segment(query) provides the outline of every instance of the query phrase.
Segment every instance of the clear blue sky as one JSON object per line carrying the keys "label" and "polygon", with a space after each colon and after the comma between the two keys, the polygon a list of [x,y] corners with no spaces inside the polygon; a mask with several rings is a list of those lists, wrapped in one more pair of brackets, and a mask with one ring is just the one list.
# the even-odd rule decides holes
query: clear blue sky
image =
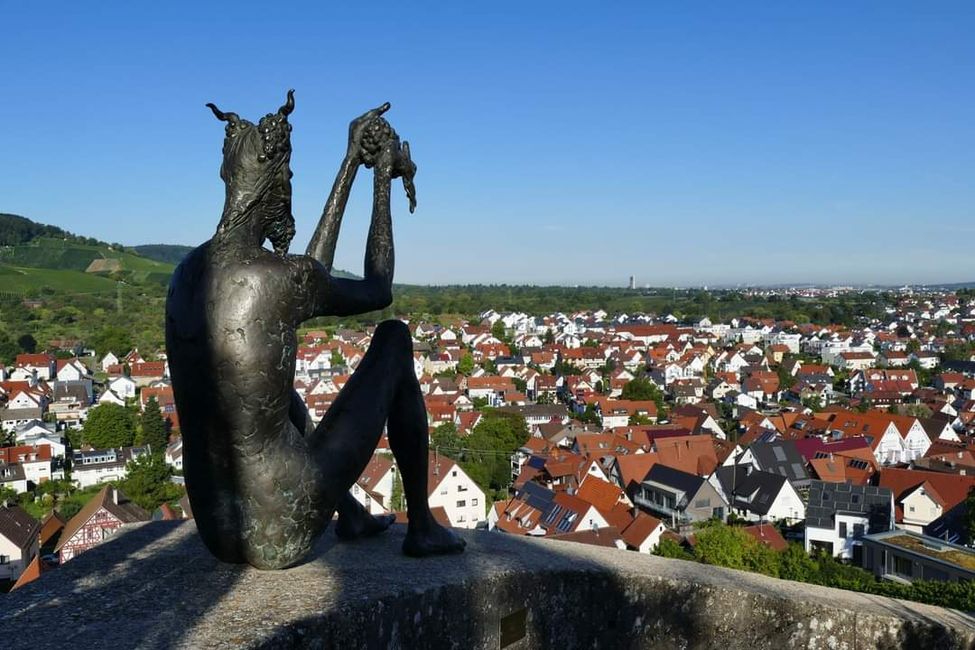
{"label": "clear blue sky", "polygon": [[[253,120],[281,105],[286,88],[296,88],[292,160],[298,233],[292,251],[303,251],[345,148],[347,121],[366,108],[391,100],[390,122],[413,145],[419,208],[409,216],[401,192],[396,197],[397,281],[429,283],[469,282],[624,284],[632,273],[641,285],[813,282],[940,282],[975,279],[975,2],[697,3],[403,3],[237,3],[205,8],[195,3],[40,3],[0,0],[0,121],[6,126],[0,150],[0,209],[112,242],[199,244],[213,233],[222,207],[223,189],[218,174],[223,128],[203,106],[208,100]],[[368,221],[371,182],[361,174],[340,241],[337,265],[359,271]]]}

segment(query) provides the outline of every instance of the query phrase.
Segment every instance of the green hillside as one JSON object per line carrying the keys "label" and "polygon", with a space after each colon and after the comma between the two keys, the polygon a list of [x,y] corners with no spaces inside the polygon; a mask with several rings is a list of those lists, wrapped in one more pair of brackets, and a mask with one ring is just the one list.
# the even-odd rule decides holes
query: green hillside
{"label": "green hillside", "polygon": [[166,284],[174,268],[172,264],[149,259],[117,245],[111,245],[94,239],[77,236],[56,227],[37,223],[16,215],[0,214],[0,294],[30,294],[41,292],[95,293],[115,291],[118,280],[134,286],[160,286]]}
{"label": "green hillside", "polygon": [[192,246],[160,244],[154,244],[150,245],[141,245],[133,247],[133,250],[143,257],[149,259],[175,265],[179,264],[188,253],[193,250]]}

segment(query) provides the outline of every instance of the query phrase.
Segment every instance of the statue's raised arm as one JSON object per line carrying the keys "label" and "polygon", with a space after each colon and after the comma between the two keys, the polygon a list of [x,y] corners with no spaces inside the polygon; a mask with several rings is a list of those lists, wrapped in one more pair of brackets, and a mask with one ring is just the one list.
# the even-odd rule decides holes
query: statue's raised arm
{"label": "statue's raised arm", "polygon": [[[398,135],[382,116],[391,107],[388,102],[354,119],[350,124],[348,147],[317,227],[305,255],[321,265],[321,269],[299,267],[298,281],[309,284],[306,318],[325,315],[353,315],[381,309],[390,304],[394,267],[394,248],[391,223],[390,188],[392,179],[402,177],[412,212],[416,207],[414,182],[416,167],[411,158],[408,142],[400,143]],[[350,192],[360,165],[374,169],[373,209],[366,250],[362,281],[332,277],[331,273],[339,232]]]}

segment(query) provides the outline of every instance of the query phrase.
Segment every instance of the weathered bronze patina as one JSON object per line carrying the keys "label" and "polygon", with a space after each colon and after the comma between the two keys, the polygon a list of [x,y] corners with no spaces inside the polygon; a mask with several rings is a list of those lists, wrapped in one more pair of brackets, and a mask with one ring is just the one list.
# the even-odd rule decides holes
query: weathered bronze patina
{"label": "weathered bronze patina", "polygon": [[[418,556],[461,551],[464,541],[433,521],[427,502],[428,435],[425,407],[413,369],[411,336],[402,321],[385,321],[378,326],[365,356],[321,422],[314,426],[302,401],[293,388],[298,324],[316,316],[361,314],[390,305],[394,257],[390,207],[391,180],[402,177],[412,210],[415,206],[414,173],[410,150],[382,116],[391,106],[387,103],[351,121],[348,148],[306,255],[287,255],[295,224],[291,211],[290,126],[288,118],[295,105],[291,90],[285,104],[255,124],[207,104],[226,125],[221,176],[226,185],[226,203],[215,236],[191,252],[177,268],[170,285],[166,309],[167,352],[182,432],[186,485],[199,532],[211,552],[226,562],[246,562],[258,568],[277,569],[299,562],[338,511],[337,535],[344,540],[380,532],[390,525],[392,517],[371,517],[348,492],[370,459],[385,426],[402,476],[410,520],[403,552]],[[337,237],[349,194],[360,164],[375,170],[373,208],[362,280],[335,278],[331,273]],[[273,252],[262,246],[269,239]]]}

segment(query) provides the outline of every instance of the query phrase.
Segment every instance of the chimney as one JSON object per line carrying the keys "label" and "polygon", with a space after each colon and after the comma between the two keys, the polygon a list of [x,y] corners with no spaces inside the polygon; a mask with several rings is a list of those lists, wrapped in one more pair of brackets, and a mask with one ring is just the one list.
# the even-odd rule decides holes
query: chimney
{"label": "chimney", "polygon": [[117,488],[111,488],[110,491],[112,495],[112,500],[114,504],[118,505],[119,503],[119,492]]}

